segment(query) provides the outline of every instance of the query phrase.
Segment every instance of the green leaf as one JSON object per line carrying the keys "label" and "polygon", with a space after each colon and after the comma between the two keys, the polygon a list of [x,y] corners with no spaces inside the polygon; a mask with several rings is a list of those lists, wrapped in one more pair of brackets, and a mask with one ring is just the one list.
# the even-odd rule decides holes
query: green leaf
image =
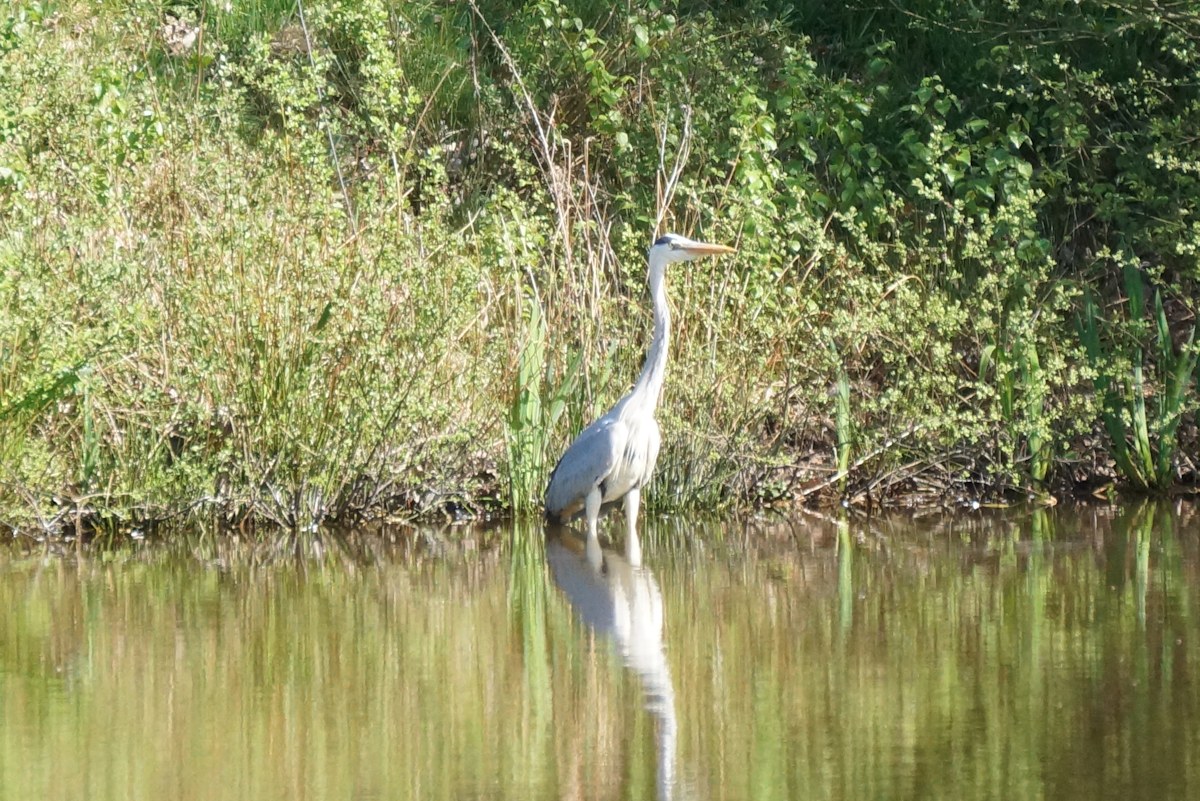
{"label": "green leaf", "polygon": [[1006,132],[1008,140],[1014,149],[1019,149],[1028,138],[1026,134],[1022,131],[1015,124],[1010,124],[1007,128]]}

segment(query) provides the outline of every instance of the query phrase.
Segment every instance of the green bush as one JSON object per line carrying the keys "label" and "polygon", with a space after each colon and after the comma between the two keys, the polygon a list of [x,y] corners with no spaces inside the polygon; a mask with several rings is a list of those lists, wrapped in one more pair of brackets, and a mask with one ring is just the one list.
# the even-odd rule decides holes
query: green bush
{"label": "green bush", "polygon": [[535,507],[547,471],[571,435],[628,388],[648,341],[644,252],[657,227],[738,244],[738,257],[675,270],[668,279],[677,325],[661,417],[666,435],[650,506],[690,507],[823,494],[853,499],[916,492],[1042,490],[1118,479],[1145,489],[1196,477],[1196,299],[1199,295],[1200,93],[1200,14],[1180,6],[1098,0],[1031,7],[926,0],[900,8],[875,4],[638,2],[621,6],[584,0],[305,4],[303,21],[293,4],[25,2],[0,14],[0,518],[16,527],[155,520],[196,513],[308,526],[334,516]]}

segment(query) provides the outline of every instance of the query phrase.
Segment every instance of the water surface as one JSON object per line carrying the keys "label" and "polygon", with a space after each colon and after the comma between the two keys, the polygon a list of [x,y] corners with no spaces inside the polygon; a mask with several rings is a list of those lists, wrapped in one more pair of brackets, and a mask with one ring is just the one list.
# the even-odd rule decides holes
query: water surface
{"label": "water surface", "polygon": [[18,799],[832,799],[1195,799],[1200,795],[1200,516],[1192,506],[1137,506],[838,520],[813,518],[710,524],[663,521],[647,524],[645,567],[634,568],[612,552],[595,566],[574,540],[545,540],[536,525],[520,530],[533,544],[512,548],[508,532],[427,532],[392,543],[373,535],[243,545],[215,538],[53,554],[29,547],[0,552],[0,797]]}

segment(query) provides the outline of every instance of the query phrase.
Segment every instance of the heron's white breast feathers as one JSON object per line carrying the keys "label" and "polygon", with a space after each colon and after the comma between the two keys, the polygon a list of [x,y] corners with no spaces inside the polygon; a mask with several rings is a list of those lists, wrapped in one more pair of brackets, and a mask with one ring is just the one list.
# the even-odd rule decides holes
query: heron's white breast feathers
{"label": "heron's white breast feathers", "polygon": [[546,512],[555,519],[563,523],[582,511],[587,494],[599,486],[603,503],[610,503],[619,499],[635,487],[640,488],[650,479],[656,463],[661,443],[659,427],[652,414],[632,413],[625,403],[619,403],[612,410],[582,431],[563,455],[551,476],[545,499]]}
{"label": "heron's white breast feathers", "polygon": [[624,449],[612,476],[607,481],[605,501],[614,500],[622,496],[635,487],[639,488],[649,481],[656,463],[661,441],[659,428],[652,415],[640,415],[626,420],[629,431]]}

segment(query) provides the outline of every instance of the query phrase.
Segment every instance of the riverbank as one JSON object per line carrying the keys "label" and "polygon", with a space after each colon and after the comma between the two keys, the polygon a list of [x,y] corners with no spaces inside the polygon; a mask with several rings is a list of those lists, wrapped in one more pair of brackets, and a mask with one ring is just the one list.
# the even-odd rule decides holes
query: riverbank
{"label": "riverbank", "polygon": [[234,526],[262,522],[297,528],[370,517],[497,516],[536,510],[547,473],[573,433],[623,393],[635,376],[649,335],[644,252],[655,231],[675,230],[738,246],[736,257],[673,272],[668,280],[676,327],[662,410],[663,450],[647,503],[652,510],[805,503],[897,504],[1113,492],[1193,491],[1198,482],[1196,297],[1200,297],[1199,87],[1200,13],[1172,11],[1167,31],[1147,11],[1087,2],[1071,14],[993,9],[982,18],[932,0],[904,14],[851,2],[835,13],[799,2],[788,16],[767,0],[733,12],[703,3],[520,3],[312,3],[302,25],[294,2],[164,4],[139,0],[116,8],[69,1],[10,4],[0,27],[0,525],[13,530],[124,529],[197,516]]}

